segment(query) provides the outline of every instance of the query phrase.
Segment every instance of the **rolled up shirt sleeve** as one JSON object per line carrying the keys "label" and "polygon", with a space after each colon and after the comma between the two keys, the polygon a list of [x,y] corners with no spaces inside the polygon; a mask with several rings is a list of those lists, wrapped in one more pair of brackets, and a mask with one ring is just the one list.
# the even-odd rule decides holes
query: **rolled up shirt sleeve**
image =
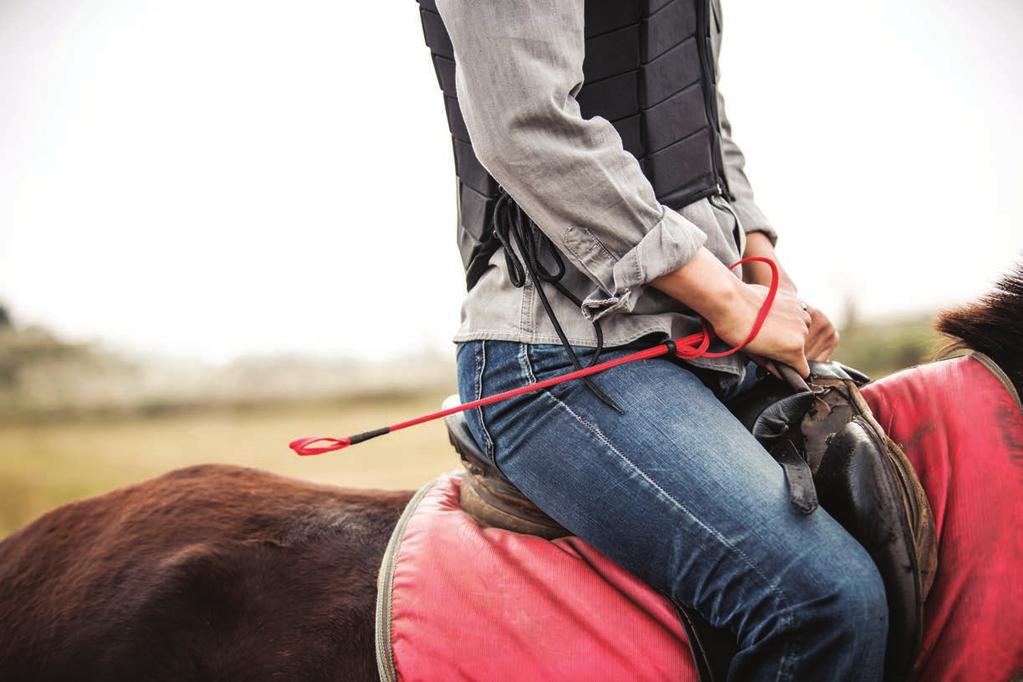
{"label": "rolled up shirt sleeve", "polygon": [[719,90],[717,99],[721,130],[721,144],[726,176],[733,199],[731,204],[737,215],[744,232],[760,231],[766,234],[774,245],[779,237],[773,226],[755,202],[752,188],[745,171],[745,156],[732,137],[732,128],[725,112],[725,104]]}
{"label": "rolled up shirt sleeve", "polygon": [[583,314],[594,320],[614,312],[631,311],[645,284],[688,263],[707,239],[698,227],[658,201],[636,158],[626,151],[615,128],[602,117],[583,119],[576,96],[583,83],[584,35],[584,0],[437,0],[437,6],[454,46],[458,100],[474,149],[481,163],[548,237],[559,251],[596,286],[583,302]]}

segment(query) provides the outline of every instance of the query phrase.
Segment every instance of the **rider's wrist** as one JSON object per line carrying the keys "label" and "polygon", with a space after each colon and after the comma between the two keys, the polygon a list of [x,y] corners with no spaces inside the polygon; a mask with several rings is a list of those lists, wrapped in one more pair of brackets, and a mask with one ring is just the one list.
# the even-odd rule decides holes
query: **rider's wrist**
{"label": "rider's wrist", "polygon": [[701,309],[693,308],[713,326],[722,324],[726,320],[735,315],[740,306],[743,299],[744,289],[748,286],[737,277],[726,271],[726,276],[715,281],[712,286],[708,287],[708,294],[706,303]]}
{"label": "rider's wrist", "polygon": [[679,269],[653,281],[652,285],[688,306],[709,321],[720,318],[729,311],[734,311],[736,305],[741,299],[741,288],[745,285],[705,247],[701,247],[696,256]]}

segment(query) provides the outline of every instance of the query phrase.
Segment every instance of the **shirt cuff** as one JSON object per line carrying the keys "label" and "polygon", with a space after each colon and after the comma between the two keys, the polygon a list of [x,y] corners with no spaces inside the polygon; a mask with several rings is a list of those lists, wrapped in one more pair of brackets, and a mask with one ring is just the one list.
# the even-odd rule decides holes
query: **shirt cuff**
{"label": "shirt cuff", "polygon": [[651,281],[676,270],[693,258],[706,241],[706,234],[675,211],[662,205],[662,217],[646,235],[630,250],[614,263],[612,270],[613,287],[610,294],[601,290],[594,291],[583,301],[582,312],[587,319],[596,321],[614,313],[632,311],[645,286]]}
{"label": "shirt cuff", "polygon": [[777,244],[778,235],[767,218],[755,203],[744,201],[737,201],[732,203],[732,207],[735,211],[744,232],[747,233],[758,231],[762,232],[767,235],[773,246]]}

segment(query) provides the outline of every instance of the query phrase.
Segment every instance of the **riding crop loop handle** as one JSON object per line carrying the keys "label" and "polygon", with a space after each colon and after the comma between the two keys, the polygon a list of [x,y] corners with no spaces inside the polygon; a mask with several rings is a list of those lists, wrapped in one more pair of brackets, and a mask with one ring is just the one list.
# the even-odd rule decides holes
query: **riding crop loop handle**
{"label": "riding crop loop handle", "polygon": [[304,456],[317,455],[340,450],[363,441],[460,412],[485,406],[556,385],[590,376],[627,363],[658,357],[669,353],[686,360],[702,357],[715,358],[724,357],[738,352],[754,340],[764,324],[775,299],[779,285],[779,270],[774,261],[766,257],[752,256],[738,260],[729,267],[733,269],[742,264],[755,261],[767,264],[772,272],[769,290],[748,335],[740,344],[721,352],[708,352],[714,333],[704,324],[703,330],[685,337],[669,340],[625,356],[597,364],[531,384],[384,427],[342,438],[320,437],[304,437],[292,441],[289,446],[296,454]]}

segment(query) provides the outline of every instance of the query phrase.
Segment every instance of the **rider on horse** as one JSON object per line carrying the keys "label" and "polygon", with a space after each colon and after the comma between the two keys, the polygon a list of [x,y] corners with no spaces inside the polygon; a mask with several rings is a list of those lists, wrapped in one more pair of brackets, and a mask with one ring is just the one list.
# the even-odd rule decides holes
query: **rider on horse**
{"label": "rider on horse", "polygon": [[[727,266],[743,256],[774,257],[775,232],[756,205],[716,87],[721,11],[715,0],[593,2],[420,0],[424,29],[444,95],[458,172],[459,241],[468,287],[458,334],[458,383],[462,402],[520,387],[700,330],[705,319],[714,329],[710,351],[726,350],[745,339],[767,296],[768,269],[752,263],[733,275]],[[467,424],[487,459],[551,518],[663,593],[737,635],[739,650],[730,670],[733,679],[881,679],[888,623],[883,582],[866,551],[826,511],[803,515],[790,504],[783,471],[722,403],[744,391],[757,372],[750,358],[775,370],[772,360],[808,374],[807,360],[827,360],[838,339],[825,315],[801,302],[785,274],[764,326],[742,356],[663,358],[623,366],[573,382],[469,411]]]}

